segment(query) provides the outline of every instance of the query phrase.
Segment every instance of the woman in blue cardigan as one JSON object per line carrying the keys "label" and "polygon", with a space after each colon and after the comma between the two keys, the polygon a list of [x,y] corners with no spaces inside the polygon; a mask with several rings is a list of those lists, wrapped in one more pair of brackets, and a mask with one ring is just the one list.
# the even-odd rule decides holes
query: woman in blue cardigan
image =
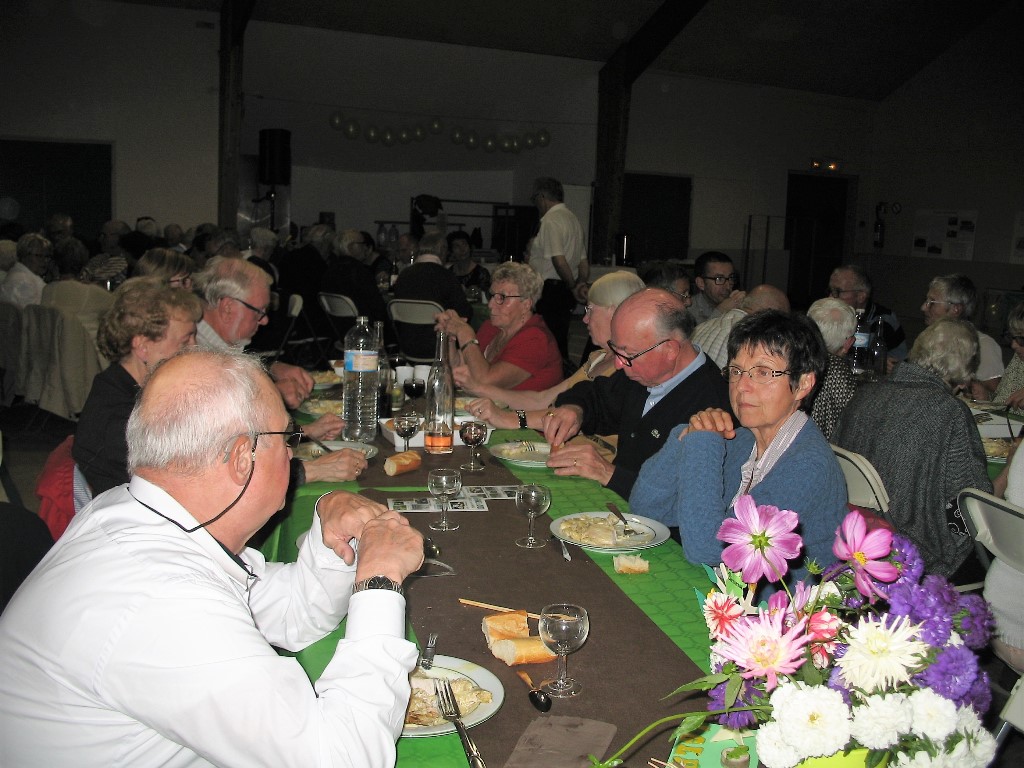
{"label": "woman in blue cardigan", "polygon": [[[843,474],[827,441],[807,415],[815,389],[822,378],[829,358],[819,331],[807,317],[770,310],[749,315],[734,326],[728,342],[729,365],[722,370],[729,383],[730,401],[739,425],[722,409],[708,409],[693,416],[688,424],[676,427],[660,452],[644,463],[630,499],[631,511],[679,527],[684,553],[691,562],[718,565],[724,544],[715,535],[739,496],[750,493],[758,505],[771,505],[798,513],[804,545],[802,559],[813,558],[822,566],[834,561],[831,549],[836,530],[846,512],[847,492]],[[808,575],[801,559],[793,573],[796,580]]]}

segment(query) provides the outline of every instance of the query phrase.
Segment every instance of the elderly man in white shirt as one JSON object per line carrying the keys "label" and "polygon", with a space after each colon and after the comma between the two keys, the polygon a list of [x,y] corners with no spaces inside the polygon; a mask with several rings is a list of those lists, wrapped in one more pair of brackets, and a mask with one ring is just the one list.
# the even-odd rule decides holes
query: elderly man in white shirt
{"label": "elderly man in white shirt", "polygon": [[29,233],[22,236],[17,242],[16,251],[18,260],[7,273],[0,285],[0,300],[23,308],[29,305],[41,303],[43,289],[46,283],[43,277],[47,272],[51,261],[52,245],[48,239],[36,233]]}
{"label": "elderly man in white shirt", "polygon": [[[0,651],[6,663],[0,681],[0,761],[1,765],[90,766],[393,766],[410,691],[408,677],[416,662],[416,648],[405,639],[405,600],[400,583],[423,562],[423,538],[399,515],[354,493],[332,492],[320,498],[295,564],[269,563],[244,544],[284,504],[293,429],[277,391],[256,360],[234,352],[192,351],[172,358],[153,373],[126,427],[132,482],[100,496],[82,512],[13,598],[0,619]],[[348,613],[346,637],[313,687],[295,659],[279,656],[274,647],[297,651],[333,630]]]}

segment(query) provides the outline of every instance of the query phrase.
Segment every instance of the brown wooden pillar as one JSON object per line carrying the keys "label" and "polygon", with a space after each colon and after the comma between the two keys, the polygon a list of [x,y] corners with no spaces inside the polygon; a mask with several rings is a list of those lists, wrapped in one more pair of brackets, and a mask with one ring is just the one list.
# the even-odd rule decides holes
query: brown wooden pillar
{"label": "brown wooden pillar", "polygon": [[243,77],[243,46],[245,29],[250,18],[255,0],[222,0],[220,15],[220,49],[219,53],[220,73],[218,179],[218,225],[223,228],[235,229],[237,225],[239,173],[240,165]]}

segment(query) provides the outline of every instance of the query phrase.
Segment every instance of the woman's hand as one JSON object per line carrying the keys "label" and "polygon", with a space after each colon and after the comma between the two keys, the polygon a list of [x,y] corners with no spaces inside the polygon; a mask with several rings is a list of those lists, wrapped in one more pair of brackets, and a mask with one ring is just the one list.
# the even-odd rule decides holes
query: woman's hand
{"label": "woman's hand", "polygon": [[435,332],[440,331],[444,331],[454,335],[460,346],[463,346],[475,337],[475,333],[469,323],[454,310],[449,309],[435,315]]}
{"label": "woman's hand", "polygon": [[1018,410],[1024,409],[1024,388],[1023,388],[1012,393],[1007,399],[1007,403],[1008,407]]}
{"label": "woman's hand", "polygon": [[698,431],[705,431],[716,432],[726,439],[735,438],[736,432],[732,416],[721,408],[709,408],[694,414],[689,421],[689,426],[682,431],[679,437],[680,441],[687,433]]}
{"label": "woman's hand", "polygon": [[365,454],[361,451],[347,448],[327,453],[312,460],[304,462],[304,467],[307,483],[319,481],[338,482],[356,479],[367,466],[367,460]]}
{"label": "woman's hand", "polygon": [[310,424],[303,427],[302,432],[307,436],[316,440],[332,440],[337,438],[340,434],[345,425],[345,421],[335,414],[325,414]]}
{"label": "woman's hand", "polygon": [[558,476],[579,476],[598,481],[603,485],[607,485],[611,478],[614,471],[614,466],[600,455],[594,445],[593,444],[567,445],[552,451],[547,462],[548,467],[554,468],[554,474]]}
{"label": "woman's hand", "polygon": [[516,429],[519,423],[517,414],[507,409],[498,408],[490,399],[476,399],[469,404],[468,411],[475,418],[485,421],[493,427],[500,429]]}
{"label": "woman's hand", "polygon": [[471,394],[477,394],[477,390],[478,384],[474,378],[470,369],[466,364],[453,366],[453,377],[457,387],[466,391]]}

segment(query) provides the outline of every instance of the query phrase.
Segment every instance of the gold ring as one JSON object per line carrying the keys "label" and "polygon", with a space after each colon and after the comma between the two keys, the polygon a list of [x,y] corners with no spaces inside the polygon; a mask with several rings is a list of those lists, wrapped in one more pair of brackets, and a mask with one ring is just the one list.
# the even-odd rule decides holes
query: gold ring
{"label": "gold ring", "polygon": [[576,467],[578,466],[578,461],[575,457],[573,460],[573,466]]}

